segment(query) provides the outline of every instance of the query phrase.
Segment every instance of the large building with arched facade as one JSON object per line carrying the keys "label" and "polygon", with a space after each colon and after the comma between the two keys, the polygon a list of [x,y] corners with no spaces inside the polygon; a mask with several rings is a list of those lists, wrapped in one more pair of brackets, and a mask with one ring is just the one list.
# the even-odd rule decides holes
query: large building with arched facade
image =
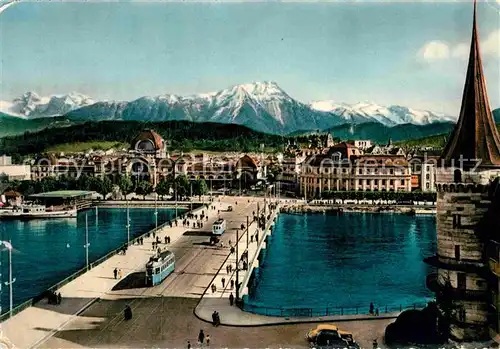
{"label": "large building with arched facade", "polygon": [[197,156],[190,154],[183,154],[171,157],[167,152],[167,143],[159,134],[152,130],[147,129],[140,132],[131,142],[131,154],[126,163],[126,172],[135,180],[144,180],[149,181],[155,186],[163,179],[184,175],[190,180],[204,179],[211,188],[238,187],[247,188],[261,178],[265,172],[264,167],[247,154],[237,158],[224,157],[208,157],[204,155]]}

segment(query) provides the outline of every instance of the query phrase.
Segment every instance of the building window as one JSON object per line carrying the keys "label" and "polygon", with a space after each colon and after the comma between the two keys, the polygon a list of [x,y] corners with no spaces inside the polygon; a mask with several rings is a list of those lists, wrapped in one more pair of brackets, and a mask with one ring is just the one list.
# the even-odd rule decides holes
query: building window
{"label": "building window", "polygon": [[391,175],[394,174],[394,170],[392,169],[390,169],[390,173]]}
{"label": "building window", "polygon": [[426,180],[430,180],[430,174],[426,174]]}
{"label": "building window", "polygon": [[401,185],[405,185],[405,181],[403,178],[401,181]]}
{"label": "building window", "polygon": [[391,179],[390,181],[390,185],[394,185],[394,180]]}
{"label": "building window", "polygon": [[386,180],[384,178],[382,181],[382,185],[385,185],[386,184]]}
{"label": "building window", "polygon": [[457,183],[461,183],[462,181],[462,174],[461,170],[458,169],[454,171],[454,182]]}
{"label": "building window", "polygon": [[359,185],[360,185],[364,184],[362,182],[364,181],[360,180],[358,181]]}
{"label": "building window", "polygon": [[430,189],[430,183],[426,183],[426,189]]}
{"label": "building window", "polygon": [[375,179],[374,182],[375,185],[378,185],[379,184],[379,180],[377,179]]}
{"label": "building window", "polygon": [[466,321],[466,310],[463,308],[459,310],[459,321],[464,322]]}
{"label": "building window", "polygon": [[461,226],[461,216],[457,214],[454,214],[453,217],[453,227],[454,229],[462,227]]}
{"label": "building window", "polygon": [[464,273],[459,272],[458,274],[457,272],[457,288],[461,290],[465,290],[466,288],[466,274]]}
{"label": "building window", "polygon": [[455,245],[455,258],[456,260],[460,260],[460,247],[459,245]]}

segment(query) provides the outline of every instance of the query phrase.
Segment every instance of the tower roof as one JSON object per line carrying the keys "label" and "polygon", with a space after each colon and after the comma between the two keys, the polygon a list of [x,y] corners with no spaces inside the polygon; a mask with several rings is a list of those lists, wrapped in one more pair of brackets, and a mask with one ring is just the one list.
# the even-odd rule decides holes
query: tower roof
{"label": "tower roof", "polygon": [[479,167],[500,167],[500,137],[493,119],[489,102],[483,70],[479,44],[479,37],[477,28],[476,11],[476,1],[474,1],[474,8],[472,34],[472,38],[468,65],[459,119],[441,157],[447,166],[453,165],[457,167],[461,166],[459,160],[463,158],[463,168],[469,168],[476,166],[476,160],[481,161]]}

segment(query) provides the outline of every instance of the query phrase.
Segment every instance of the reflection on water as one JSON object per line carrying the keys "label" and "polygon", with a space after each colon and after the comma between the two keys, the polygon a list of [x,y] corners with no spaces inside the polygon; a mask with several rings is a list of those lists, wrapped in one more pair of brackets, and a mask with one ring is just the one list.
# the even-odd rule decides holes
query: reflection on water
{"label": "reflection on water", "polygon": [[300,215],[281,214],[268,246],[267,254],[254,283],[250,290],[250,304],[268,307],[305,308],[326,307],[367,307],[372,301],[377,306],[422,303],[432,295],[425,285],[425,278],[430,269],[422,260],[434,253],[434,242],[436,238],[436,225],[434,216],[412,216],[397,214],[364,214],[354,213],[341,216],[304,214]]}
{"label": "reflection on water", "polygon": [[[96,213],[95,209],[79,212],[77,219],[71,218],[21,221],[20,220],[0,221],[0,240],[12,240],[12,245],[19,251],[13,253],[13,273],[16,280],[14,284],[14,305],[22,303],[85,266],[85,216],[88,215],[89,246],[89,260],[94,261],[121,245],[127,241],[126,221],[127,217],[126,208],[109,209],[101,207]],[[155,227],[154,209],[138,208],[130,208],[130,215],[131,220],[130,235],[131,239]],[[175,210],[158,208],[158,224],[164,223],[175,216]],[[8,254],[4,251],[1,255],[2,267],[2,281],[7,281],[8,275]],[[3,311],[6,311],[9,303],[8,294],[4,285],[1,297]]]}

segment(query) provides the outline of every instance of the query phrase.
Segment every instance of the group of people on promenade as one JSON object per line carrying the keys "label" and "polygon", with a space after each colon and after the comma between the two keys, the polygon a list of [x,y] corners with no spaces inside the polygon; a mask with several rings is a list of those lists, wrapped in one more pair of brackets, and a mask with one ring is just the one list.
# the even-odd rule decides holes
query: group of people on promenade
{"label": "group of people on promenade", "polygon": [[54,291],[48,291],[47,295],[46,296],[48,300],[48,304],[57,305],[61,304],[62,299],[61,292],[57,293]]}
{"label": "group of people on promenade", "polygon": [[[198,335],[198,344],[199,346],[203,346],[205,343],[208,348],[210,345],[210,335],[205,335],[203,329],[201,329]],[[187,344],[187,348],[189,349],[193,348],[191,347],[191,343],[188,339]]]}
{"label": "group of people on promenade", "polygon": [[121,269],[115,268],[113,271],[114,279],[121,279],[122,277],[122,273]]}

